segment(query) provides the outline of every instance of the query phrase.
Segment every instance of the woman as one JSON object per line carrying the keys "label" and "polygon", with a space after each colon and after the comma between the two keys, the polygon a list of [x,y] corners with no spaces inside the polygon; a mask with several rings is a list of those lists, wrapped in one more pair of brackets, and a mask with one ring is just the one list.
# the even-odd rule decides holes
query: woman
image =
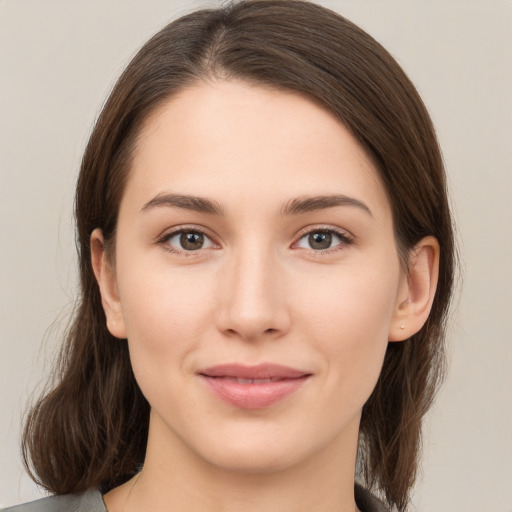
{"label": "woman", "polygon": [[[345,511],[406,510],[417,467],[422,418],[429,407],[442,374],[444,326],[453,278],[453,237],[442,162],[431,120],[414,88],[392,57],[366,33],[331,11],[311,3],[286,0],[251,0],[191,14],[168,25],[144,46],[119,79],[96,124],[85,153],[77,187],[76,210],[81,279],[80,304],[64,350],[59,383],[32,409],[23,438],[26,462],[35,480],[57,496],[8,510],[91,510],[103,512],[213,510]],[[366,489],[354,482],[355,468]],[[382,504],[367,489],[381,495]]]}

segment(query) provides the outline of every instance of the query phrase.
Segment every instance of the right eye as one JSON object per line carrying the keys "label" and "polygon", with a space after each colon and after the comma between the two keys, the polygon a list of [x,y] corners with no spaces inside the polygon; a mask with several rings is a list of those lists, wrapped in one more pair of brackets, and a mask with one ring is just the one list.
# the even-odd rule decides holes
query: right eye
{"label": "right eye", "polygon": [[212,247],[215,245],[210,238],[203,232],[195,229],[181,229],[170,233],[161,240],[161,243],[167,246],[169,250],[176,253],[193,252]]}

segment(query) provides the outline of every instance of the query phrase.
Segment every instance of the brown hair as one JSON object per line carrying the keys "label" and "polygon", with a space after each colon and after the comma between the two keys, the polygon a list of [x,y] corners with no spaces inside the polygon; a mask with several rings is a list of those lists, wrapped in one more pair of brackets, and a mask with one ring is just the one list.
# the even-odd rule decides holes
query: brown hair
{"label": "brown hair", "polygon": [[454,269],[453,237],[442,159],[431,120],[416,90],[394,59],[373,38],[344,18],[323,7],[299,0],[246,0],[219,8],[196,11],[169,24],[146,43],[118,80],[97,121],[84,155],[76,192],[76,215],[81,291],[76,313],[60,358],[54,386],[29,413],[24,434],[23,453],[34,480],[57,495],[98,487],[105,492],[130,478],[144,461],[150,409],[133,376],[126,344],[114,339],[107,330],[99,292],[91,267],[89,239],[94,228],[101,228],[108,244],[114,242],[119,204],[141,122],[169,97],[193,82],[218,78],[247,80],[253,83],[296,91],[321,103],[345,124],[375,161],[387,191],[393,212],[395,236],[402,257],[424,236],[435,235],[441,247],[439,284],[430,316],[421,331],[403,343],[390,343],[376,388],[363,409],[358,466],[367,486],[380,492],[389,505],[403,512],[416,476],[421,434],[421,420],[430,406],[443,373],[445,321],[451,294]]}

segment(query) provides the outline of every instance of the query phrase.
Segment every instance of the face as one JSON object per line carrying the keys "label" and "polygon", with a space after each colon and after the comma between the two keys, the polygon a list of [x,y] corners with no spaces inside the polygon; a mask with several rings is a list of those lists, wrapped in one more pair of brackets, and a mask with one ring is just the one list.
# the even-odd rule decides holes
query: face
{"label": "face", "polygon": [[374,165],[346,128],[328,111],[298,94],[256,87],[242,82],[218,82],[189,87],[160,107],[143,125],[120,208],[112,284],[101,287],[110,330],[116,337],[127,337],[135,376],[152,409],[150,439],[156,439],[162,452],[168,449],[232,471],[259,471],[289,467],[328,451],[355,450],[361,410],[377,380],[390,334],[397,326],[397,311],[403,298],[404,281],[394,240],[391,207]]}

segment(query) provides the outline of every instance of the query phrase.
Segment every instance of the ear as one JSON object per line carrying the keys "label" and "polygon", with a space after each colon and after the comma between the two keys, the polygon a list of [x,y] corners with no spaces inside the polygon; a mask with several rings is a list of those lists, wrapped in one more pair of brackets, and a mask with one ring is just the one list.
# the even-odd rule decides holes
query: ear
{"label": "ear", "polygon": [[107,327],[110,333],[115,337],[122,339],[126,338],[126,330],[116,283],[115,272],[109,259],[105,251],[103,235],[101,229],[95,229],[91,235],[90,242],[92,267],[99,287],[104,311],[107,321]]}
{"label": "ear", "polygon": [[410,252],[407,272],[403,277],[399,290],[388,337],[389,341],[402,341],[409,338],[420,330],[428,319],[434,298],[438,280],[439,268],[439,257],[440,251],[439,244],[436,238],[432,236],[424,237]]}

